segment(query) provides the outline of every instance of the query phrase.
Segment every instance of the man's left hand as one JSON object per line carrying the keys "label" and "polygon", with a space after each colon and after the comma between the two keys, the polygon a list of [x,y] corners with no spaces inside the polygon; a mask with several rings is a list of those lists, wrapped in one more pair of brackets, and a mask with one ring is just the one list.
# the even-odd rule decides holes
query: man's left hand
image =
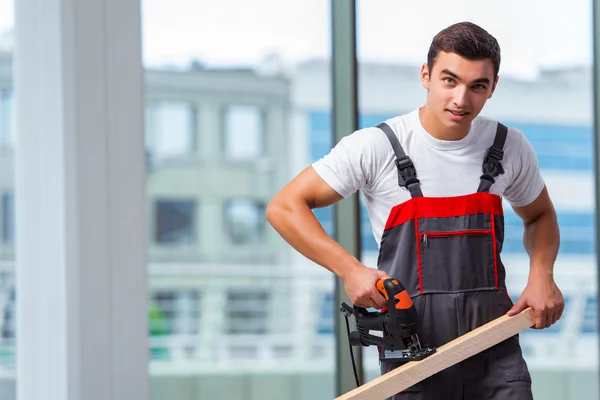
{"label": "man's left hand", "polygon": [[514,316],[530,306],[534,311],[534,316],[535,322],[534,329],[541,329],[548,328],[560,318],[564,309],[564,300],[561,292],[551,277],[530,277],[529,281],[518,300],[508,312],[507,315]]}

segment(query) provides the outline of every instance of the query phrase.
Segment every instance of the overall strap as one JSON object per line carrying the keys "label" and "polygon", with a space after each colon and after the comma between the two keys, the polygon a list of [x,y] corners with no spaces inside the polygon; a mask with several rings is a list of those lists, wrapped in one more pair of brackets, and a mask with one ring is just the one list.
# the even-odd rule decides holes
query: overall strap
{"label": "overall strap", "polygon": [[483,174],[480,178],[480,182],[478,192],[488,192],[493,183],[495,183],[495,179],[493,179],[499,175],[505,173],[500,162],[503,158],[504,153],[503,148],[507,134],[507,127],[498,122],[497,129],[493,144],[488,150],[484,159],[482,167]]}
{"label": "overall strap", "polygon": [[420,182],[416,176],[416,170],[410,158],[404,152],[398,139],[392,129],[385,123],[382,123],[376,126],[385,133],[393,148],[396,158],[395,164],[396,164],[398,171],[398,184],[402,187],[406,187],[409,191],[412,197],[422,197],[423,195],[420,186]]}

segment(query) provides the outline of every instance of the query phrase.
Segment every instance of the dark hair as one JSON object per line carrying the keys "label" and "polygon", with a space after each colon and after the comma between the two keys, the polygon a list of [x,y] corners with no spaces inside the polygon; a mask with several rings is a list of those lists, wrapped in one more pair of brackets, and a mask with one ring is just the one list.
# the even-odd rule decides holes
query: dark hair
{"label": "dark hair", "polygon": [[441,31],[434,37],[429,49],[427,58],[427,62],[430,72],[439,52],[455,53],[467,59],[472,60],[490,59],[494,67],[494,78],[498,75],[500,64],[500,48],[496,39],[485,30],[477,25],[470,22],[461,22],[450,26]]}

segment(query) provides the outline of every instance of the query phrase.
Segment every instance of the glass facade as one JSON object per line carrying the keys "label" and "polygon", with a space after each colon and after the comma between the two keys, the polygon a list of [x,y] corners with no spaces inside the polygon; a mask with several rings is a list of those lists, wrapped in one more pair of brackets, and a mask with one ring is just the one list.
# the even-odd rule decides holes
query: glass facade
{"label": "glass facade", "polygon": [[[179,9],[155,0],[143,0],[144,63],[146,78],[146,141],[148,160],[149,243],[150,323],[150,372],[153,399],[185,400],[200,398],[247,399],[329,399],[334,397],[333,277],[320,267],[296,255],[264,219],[269,200],[311,159],[311,130],[303,128],[312,123],[311,113],[305,110],[305,104],[329,101],[328,41],[329,11],[326,2],[280,5],[264,1],[253,3],[251,21],[242,10],[248,6],[240,1],[225,1],[215,5],[188,3]],[[302,52],[286,45],[288,38],[301,37],[296,45],[321,49]],[[310,93],[315,84],[325,83],[318,93]],[[311,74],[303,70],[317,62]],[[167,12],[175,19],[164,18]]]}
{"label": "glass facade", "polygon": [[[562,319],[548,329],[540,330],[529,329],[520,334],[521,347],[532,375],[534,398],[550,399],[598,398],[597,381],[598,368],[596,264],[596,212],[594,204],[594,139],[592,89],[591,21],[583,10],[589,11],[591,3],[582,1],[577,5],[583,11],[573,11],[576,6],[552,2],[554,10],[544,13],[544,20],[576,27],[568,33],[570,40],[555,41],[557,32],[530,32],[538,25],[518,26],[504,23],[515,11],[516,2],[507,2],[494,8],[493,17],[487,4],[461,1],[470,11],[430,18],[429,26],[418,27],[424,20],[415,6],[384,2],[376,6],[366,1],[358,0],[357,25],[358,57],[360,65],[359,90],[360,127],[377,125],[388,118],[415,110],[424,103],[426,92],[421,85],[419,73],[434,34],[452,23],[468,20],[480,25],[498,39],[502,53],[498,86],[480,114],[521,130],[532,144],[538,159],[538,164],[557,212],[561,234],[560,249],[555,268],[555,279],[565,298],[565,310]],[[523,246],[523,223],[505,200],[505,237],[501,256],[507,271],[507,289],[514,302],[518,299],[528,280],[529,258]],[[362,260],[368,266],[376,266],[378,249],[364,207],[361,218]],[[364,351],[364,368],[366,376],[373,377],[379,373],[375,351]],[[589,385],[571,390],[568,383],[576,376],[590,377]],[[410,43],[404,39],[410,30],[426,36]],[[589,45],[572,48],[568,43],[572,40]],[[544,48],[553,48],[554,56],[542,53]],[[324,114],[315,116],[315,121],[328,118]],[[377,29],[382,25],[390,25],[388,30]],[[434,2],[429,7],[443,6]],[[386,52],[383,43],[391,47]]]}

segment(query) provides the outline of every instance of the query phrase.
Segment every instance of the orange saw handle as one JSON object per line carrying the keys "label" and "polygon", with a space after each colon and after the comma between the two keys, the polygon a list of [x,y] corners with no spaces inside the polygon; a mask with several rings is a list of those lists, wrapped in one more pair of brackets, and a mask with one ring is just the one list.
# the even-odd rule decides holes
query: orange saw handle
{"label": "orange saw handle", "polygon": [[409,309],[414,306],[412,300],[406,289],[398,280],[391,278],[377,280],[376,285],[377,289],[388,302],[388,309],[394,309],[392,308],[403,310]]}

